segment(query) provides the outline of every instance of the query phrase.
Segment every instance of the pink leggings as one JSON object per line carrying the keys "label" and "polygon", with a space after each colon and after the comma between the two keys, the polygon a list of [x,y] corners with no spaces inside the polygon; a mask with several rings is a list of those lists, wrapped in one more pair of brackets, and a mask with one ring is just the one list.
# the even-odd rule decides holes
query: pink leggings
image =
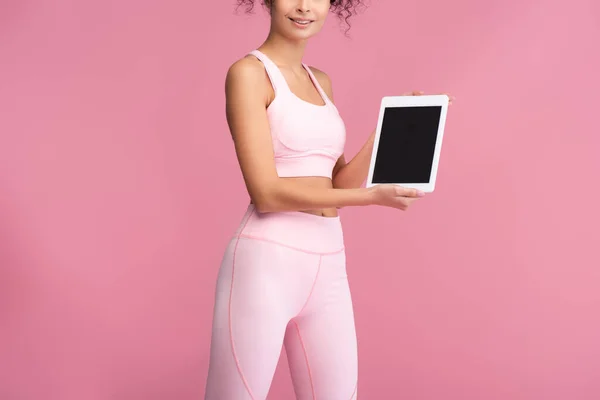
{"label": "pink leggings", "polygon": [[346,272],[343,236],[339,218],[328,218],[300,212],[289,212],[260,214],[250,205],[234,237],[229,244],[219,271],[216,289],[209,367],[205,400],[265,400],[284,344],[288,359],[296,398],[302,400],[352,400],[357,398],[357,347],[352,302]]}

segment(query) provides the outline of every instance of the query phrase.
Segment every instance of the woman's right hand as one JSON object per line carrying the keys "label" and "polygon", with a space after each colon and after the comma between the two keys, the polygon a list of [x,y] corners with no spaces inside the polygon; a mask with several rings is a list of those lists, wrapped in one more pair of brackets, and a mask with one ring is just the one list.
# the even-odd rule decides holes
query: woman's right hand
{"label": "woman's right hand", "polygon": [[388,185],[384,184],[374,186],[369,189],[373,197],[373,204],[405,210],[415,201],[424,196],[424,192],[410,188],[406,188],[396,185]]}

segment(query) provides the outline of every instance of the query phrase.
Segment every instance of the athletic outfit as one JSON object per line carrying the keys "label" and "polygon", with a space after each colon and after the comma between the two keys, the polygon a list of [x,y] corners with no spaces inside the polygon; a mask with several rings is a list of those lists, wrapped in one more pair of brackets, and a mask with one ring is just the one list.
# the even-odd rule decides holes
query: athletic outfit
{"label": "athletic outfit", "polygon": [[[346,272],[343,233],[339,217],[324,217],[302,212],[259,213],[251,203],[224,254],[217,279],[209,367],[205,400],[265,400],[284,344],[287,355],[296,397],[300,400],[353,400],[357,398],[357,347],[352,302]],[[331,178],[334,165],[343,152],[346,138],[345,126],[336,108],[325,93],[310,69],[303,65],[325,104],[317,105],[302,100],[291,92],[279,68],[260,51],[250,52],[263,63],[275,92],[275,98],[267,110],[273,143],[276,167],[279,177],[321,176]]]}

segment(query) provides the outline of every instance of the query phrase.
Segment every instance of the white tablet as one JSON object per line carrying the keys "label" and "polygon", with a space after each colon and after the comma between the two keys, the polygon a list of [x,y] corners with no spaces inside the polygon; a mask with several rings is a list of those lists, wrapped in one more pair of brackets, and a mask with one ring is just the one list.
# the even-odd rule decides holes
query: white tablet
{"label": "white tablet", "polygon": [[387,96],[382,99],[374,144],[366,187],[370,187],[381,184],[393,184],[421,190],[427,193],[434,191],[449,100],[447,95],[427,95],[413,96]]}

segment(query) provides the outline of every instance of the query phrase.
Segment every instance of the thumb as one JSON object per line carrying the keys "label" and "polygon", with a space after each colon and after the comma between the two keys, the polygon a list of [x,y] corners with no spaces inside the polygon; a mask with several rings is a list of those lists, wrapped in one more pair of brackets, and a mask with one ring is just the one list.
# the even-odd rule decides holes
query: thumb
{"label": "thumb", "polygon": [[406,188],[401,186],[397,186],[396,189],[396,193],[398,196],[409,197],[422,197],[426,194],[423,191],[412,188]]}

